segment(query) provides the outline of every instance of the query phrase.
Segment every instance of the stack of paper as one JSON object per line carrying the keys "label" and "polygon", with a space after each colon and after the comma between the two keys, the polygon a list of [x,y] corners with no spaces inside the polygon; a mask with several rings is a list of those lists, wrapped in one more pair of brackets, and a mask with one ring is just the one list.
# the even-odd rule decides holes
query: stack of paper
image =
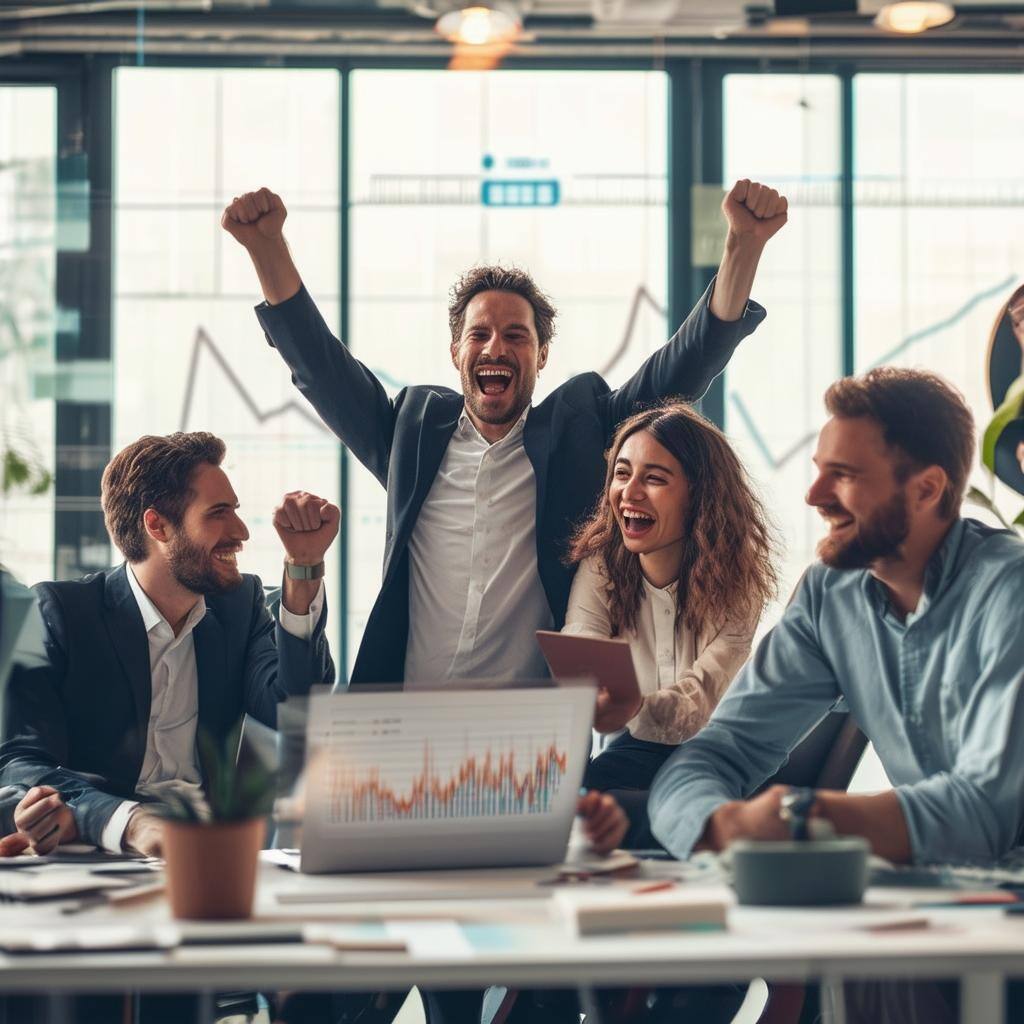
{"label": "stack of paper", "polygon": [[558,908],[571,930],[579,936],[621,932],[654,931],[688,928],[701,929],[720,929],[726,926],[727,905],[724,901],[688,894],[681,889],[653,893],[633,892],[629,889],[595,890],[581,886],[558,891],[554,895]]}

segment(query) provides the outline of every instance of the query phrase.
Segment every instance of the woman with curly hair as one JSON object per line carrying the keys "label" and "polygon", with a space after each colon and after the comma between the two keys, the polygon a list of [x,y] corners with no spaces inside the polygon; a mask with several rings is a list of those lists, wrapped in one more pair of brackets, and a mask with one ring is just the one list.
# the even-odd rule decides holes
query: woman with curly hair
{"label": "woman with curly hair", "polygon": [[576,531],[569,560],[579,565],[570,596],[564,632],[601,637],[623,637],[629,641],[642,695],[641,703],[625,728],[591,762],[584,782],[589,788],[648,788],[660,766],[681,742],[701,729],[748,655],[759,616],[777,591],[774,536],[764,509],[731,445],[719,429],[686,404],[675,402],[642,412],[621,423],[609,452],[605,490],[592,517]]}

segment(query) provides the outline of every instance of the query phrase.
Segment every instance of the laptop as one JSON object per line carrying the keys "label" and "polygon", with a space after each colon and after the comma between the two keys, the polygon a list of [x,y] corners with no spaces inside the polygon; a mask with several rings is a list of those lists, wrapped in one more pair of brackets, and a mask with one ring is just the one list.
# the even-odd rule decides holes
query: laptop
{"label": "laptop", "polygon": [[556,864],[563,861],[589,750],[595,691],[589,686],[527,690],[444,690],[392,693],[336,693],[310,697],[307,724],[305,806],[300,862],[302,872],[315,873]]}

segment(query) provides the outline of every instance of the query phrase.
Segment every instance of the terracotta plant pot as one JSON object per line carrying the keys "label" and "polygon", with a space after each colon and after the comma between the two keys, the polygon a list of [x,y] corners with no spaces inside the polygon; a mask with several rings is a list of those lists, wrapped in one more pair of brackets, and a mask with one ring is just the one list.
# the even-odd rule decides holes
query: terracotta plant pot
{"label": "terracotta plant pot", "polygon": [[192,919],[238,919],[251,917],[259,853],[264,841],[266,822],[263,817],[237,822],[197,823],[166,820],[164,834],[164,851],[168,897],[174,917]]}

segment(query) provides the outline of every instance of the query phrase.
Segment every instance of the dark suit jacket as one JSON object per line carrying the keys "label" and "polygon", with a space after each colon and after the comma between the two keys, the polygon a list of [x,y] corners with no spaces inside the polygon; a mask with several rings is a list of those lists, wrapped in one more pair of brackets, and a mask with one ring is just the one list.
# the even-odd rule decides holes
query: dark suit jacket
{"label": "dark suit jacket", "polygon": [[[121,800],[133,797],[145,754],[151,703],[151,680],[148,638],[124,565],[80,580],[40,584],[35,587],[45,627],[45,642],[50,664],[46,669],[12,677],[6,698],[0,754],[0,784],[52,785],[73,809],[82,840],[99,845],[104,827]],[[198,681],[198,725],[216,735],[224,735],[245,711],[267,725],[275,726],[277,704],[287,696],[306,694],[312,684],[333,682],[334,670],[325,635],[326,608],[308,643],[289,634],[270,616],[260,579],[244,574],[242,585],[227,593],[206,598],[207,612],[193,632]]]}
{"label": "dark suit jacket", "polygon": [[[378,379],[332,335],[304,287],[295,296],[275,306],[262,303],[256,311],[270,344],[277,348],[292,371],[292,379],[326,423],[387,489],[386,544],[382,588],[369,617],[352,675],[351,683],[398,682],[403,678],[408,629],[409,541],[420,509],[441,462],[463,407],[463,395],[445,387],[407,386],[391,401]],[[695,401],[725,367],[739,341],[756,328],[766,314],[761,306],[750,302],[743,318],[735,323],[720,322],[708,309],[710,288],[675,335],[621,387],[613,392],[596,372],[571,378],[530,411],[524,429],[524,447],[536,474],[536,531],[538,568],[556,629],[563,625],[573,573],[563,562],[572,528],[592,507],[604,483],[604,455],[618,423],[643,406],[670,396]]]}

